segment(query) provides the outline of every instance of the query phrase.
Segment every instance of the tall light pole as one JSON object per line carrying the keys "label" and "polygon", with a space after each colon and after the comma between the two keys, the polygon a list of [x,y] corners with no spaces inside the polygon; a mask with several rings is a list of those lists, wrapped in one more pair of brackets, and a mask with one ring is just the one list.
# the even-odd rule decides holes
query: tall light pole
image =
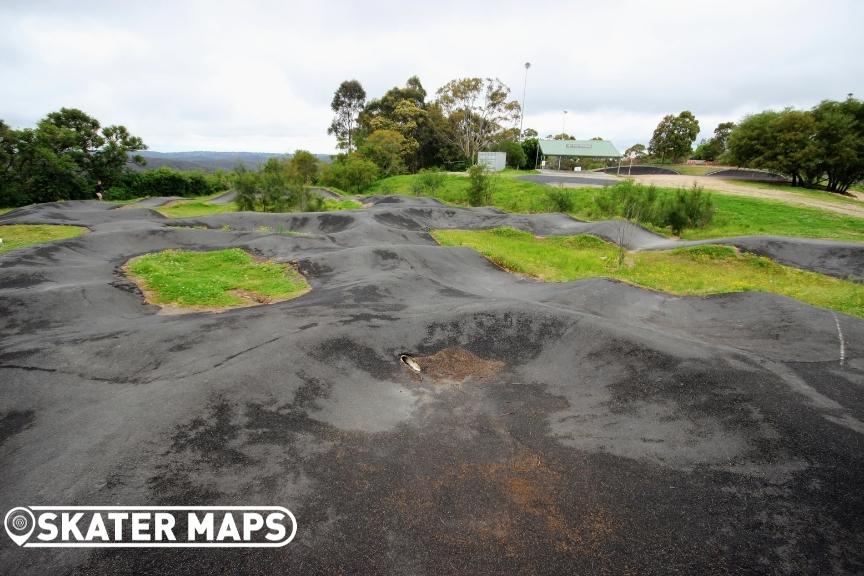
{"label": "tall light pole", "polygon": [[[562,139],[566,139],[566,120],[568,111],[564,109],[563,113],[562,128]],[[561,161],[561,157],[559,154],[558,161],[558,169],[560,172]]]}
{"label": "tall light pole", "polygon": [[527,83],[527,78],[528,70],[531,65],[529,61],[524,63],[525,71],[523,85],[523,93],[521,110],[520,117],[520,124],[519,137],[521,142],[523,131],[523,127],[525,107],[525,102]]}

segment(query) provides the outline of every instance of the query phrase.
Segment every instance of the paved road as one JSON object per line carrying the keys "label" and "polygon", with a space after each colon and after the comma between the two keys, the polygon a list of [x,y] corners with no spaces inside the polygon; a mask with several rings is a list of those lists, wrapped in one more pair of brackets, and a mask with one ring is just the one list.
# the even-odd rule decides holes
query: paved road
{"label": "paved road", "polygon": [[616,178],[600,172],[566,172],[543,170],[540,174],[519,176],[523,180],[545,184],[562,184],[566,186],[611,186],[621,181]]}
{"label": "paved road", "polygon": [[[559,215],[513,216],[491,209],[457,209],[423,199],[380,197],[369,210],[322,214],[227,214],[183,221],[214,229],[181,228],[148,208],[110,209],[102,202],[71,202],[20,209],[0,217],[0,222],[45,222],[88,225],[92,231],[82,237],[0,254],[0,506],[52,504],[273,504],[291,508],[300,524],[295,542],[276,550],[31,550],[0,543],[0,572],[12,574],[504,574],[623,574],[860,573],[864,562],[864,322],[774,295],[746,293],[706,298],[674,297],[603,279],[546,285],[506,273],[466,248],[439,248],[427,234],[428,228],[512,225],[541,234],[586,232],[609,236],[615,223],[580,223]],[[160,315],[118,271],[129,257],[166,248],[208,249],[240,246],[267,258],[297,261],[314,289],[297,300],[216,314]],[[862,275],[860,248],[787,239],[743,240],[771,254],[800,253],[798,266],[818,268],[840,263]],[[245,230],[280,224],[305,236],[219,231],[224,223]],[[641,248],[662,248],[664,240],[634,227],[627,241]],[[397,359],[406,350],[420,356],[427,376],[418,380]]]}

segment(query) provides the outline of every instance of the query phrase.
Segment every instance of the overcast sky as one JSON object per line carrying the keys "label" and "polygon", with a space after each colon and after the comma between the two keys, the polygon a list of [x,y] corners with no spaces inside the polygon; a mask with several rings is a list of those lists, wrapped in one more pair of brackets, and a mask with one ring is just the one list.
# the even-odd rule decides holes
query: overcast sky
{"label": "overcast sky", "polygon": [[327,136],[332,93],[343,79],[358,78],[371,98],[417,74],[430,94],[451,78],[469,76],[498,77],[511,87],[513,96],[521,101],[525,61],[532,62],[528,73],[525,124],[543,134],[560,132],[566,108],[566,130],[579,138],[603,136],[622,148],[648,140],[662,115],[688,109],[695,113],[706,137],[718,123],[767,108],[810,107],[822,99],[843,99],[849,91],[864,98],[864,1],[697,1],[441,2],[243,1],[56,2],[0,0],[0,117],[16,128],[30,126],[47,113],[64,106],[81,108],[105,124],[123,123],[153,150],[291,151],[301,147],[321,154],[335,151],[335,140]]}

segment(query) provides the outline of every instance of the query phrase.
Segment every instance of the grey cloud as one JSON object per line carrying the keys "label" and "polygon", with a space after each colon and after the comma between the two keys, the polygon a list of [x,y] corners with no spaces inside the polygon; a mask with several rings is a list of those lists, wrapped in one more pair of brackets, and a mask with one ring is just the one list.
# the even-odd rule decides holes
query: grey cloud
{"label": "grey cloud", "polygon": [[330,98],[339,81],[357,77],[373,97],[417,74],[430,94],[451,78],[470,75],[501,77],[520,98],[525,60],[532,61],[528,82],[526,123],[543,133],[558,131],[560,110],[570,109],[585,131],[613,135],[619,145],[646,140],[660,116],[687,108],[704,118],[703,131],[711,132],[715,119],[731,119],[768,107],[811,106],[823,98],[843,98],[848,91],[864,95],[864,43],[859,28],[864,18],[864,3],[851,0],[816,3],[803,1],[651,2],[438,2],[434,3],[374,2],[291,3],[271,1],[218,3],[197,1],[181,2],[6,2],[0,9],[0,117],[15,125],[28,125],[58,106],[78,106],[105,122],[124,122],[155,149],[174,150],[203,146],[257,150],[308,144],[319,152],[331,151],[335,143],[326,136]]}

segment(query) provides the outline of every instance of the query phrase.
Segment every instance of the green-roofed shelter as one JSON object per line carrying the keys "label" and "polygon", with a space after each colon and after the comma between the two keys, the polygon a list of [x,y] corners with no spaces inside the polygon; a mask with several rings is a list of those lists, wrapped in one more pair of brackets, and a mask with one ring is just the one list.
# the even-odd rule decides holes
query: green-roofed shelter
{"label": "green-roofed shelter", "polygon": [[576,157],[592,158],[615,159],[621,158],[621,154],[614,146],[611,142],[603,140],[551,140],[543,139],[539,141],[541,153],[545,156]]}

